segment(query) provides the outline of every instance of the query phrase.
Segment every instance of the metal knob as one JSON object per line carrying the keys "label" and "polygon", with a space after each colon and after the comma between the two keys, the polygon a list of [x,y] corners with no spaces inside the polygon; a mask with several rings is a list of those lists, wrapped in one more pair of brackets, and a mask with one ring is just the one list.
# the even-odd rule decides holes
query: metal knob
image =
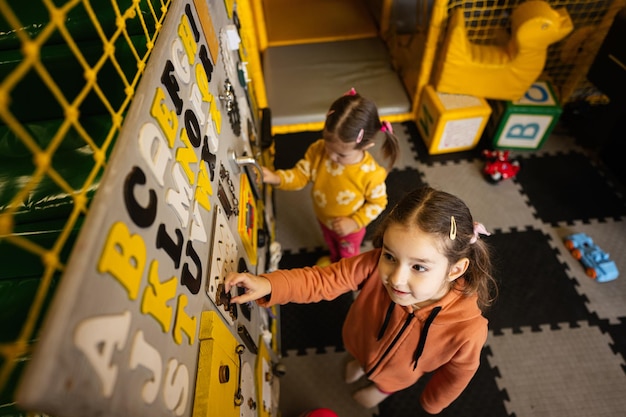
{"label": "metal knob", "polygon": [[234,93],[233,87],[230,81],[226,80],[224,84],[224,90],[223,94],[219,94],[218,97],[221,101],[225,103],[226,109],[228,113],[232,112],[235,98]]}

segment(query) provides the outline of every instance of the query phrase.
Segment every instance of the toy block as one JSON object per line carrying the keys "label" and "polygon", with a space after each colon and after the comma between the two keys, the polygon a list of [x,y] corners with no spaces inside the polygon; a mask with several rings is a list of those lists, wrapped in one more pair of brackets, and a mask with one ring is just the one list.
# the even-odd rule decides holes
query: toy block
{"label": "toy block", "polygon": [[418,129],[428,149],[429,154],[437,154],[469,150],[476,146],[485,128],[492,110],[487,102],[482,98],[466,95],[439,93],[432,86],[428,85],[424,89],[418,115]]}
{"label": "toy block", "polygon": [[521,99],[514,101],[490,101],[493,111],[486,131],[493,136],[493,147],[500,149],[519,149],[524,150],[539,149],[556,124],[560,116],[562,109],[549,82],[545,81],[534,82]]}

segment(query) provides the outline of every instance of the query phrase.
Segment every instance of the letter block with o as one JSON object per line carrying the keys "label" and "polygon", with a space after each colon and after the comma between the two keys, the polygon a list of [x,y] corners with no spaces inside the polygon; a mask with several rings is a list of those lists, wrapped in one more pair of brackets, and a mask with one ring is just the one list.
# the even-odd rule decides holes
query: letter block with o
{"label": "letter block with o", "polygon": [[499,149],[513,149],[530,150],[539,149],[550,134],[562,113],[562,109],[550,83],[546,81],[538,81],[533,83],[523,97],[515,101],[490,101],[492,112],[487,128],[487,133],[492,136],[493,147]]}

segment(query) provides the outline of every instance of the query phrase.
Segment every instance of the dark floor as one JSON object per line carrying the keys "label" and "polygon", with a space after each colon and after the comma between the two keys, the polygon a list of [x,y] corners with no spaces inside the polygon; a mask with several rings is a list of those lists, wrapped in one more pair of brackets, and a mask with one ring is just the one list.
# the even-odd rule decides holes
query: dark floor
{"label": "dark floor", "polygon": [[[594,417],[623,415],[626,405],[626,231],[626,205],[622,185],[588,147],[582,147],[567,127],[558,126],[540,150],[513,152],[521,159],[522,169],[516,178],[492,186],[480,175],[483,161],[478,150],[429,157],[413,123],[393,125],[402,143],[401,160],[388,176],[387,185],[391,206],[409,189],[425,184],[456,194],[468,204],[476,220],[483,222],[493,234],[486,238],[492,247],[500,288],[499,299],[489,312],[490,334],[483,352],[481,367],[463,395],[443,412],[441,416],[543,416]],[[393,395],[373,410],[365,410],[352,401],[350,393],[367,381],[361,381],[349,386],[342,382],[343,366],[347,358],[340,335],[343,318],[352,300],[352,293],[333,301],[310,305],[286,305],[281,308],[281,349],[287,373],[281,380],[281,410],[284,417],[296,417],[300,411],[318,407],[332,408],[341,417],[369,416],[396,417],[427,415],[419,408],[418,397],[424,382]],[[276,191],[277,239],[284,248],[280,268],[291,268],[314,264],[326,251],[313,216],[307,189],[296,192]],[[601,284],[587,278],[582,268],[561,243],[564,236],[574,232],[586,232],[602,248],[611,254],[622,274],[617,280]],[[276,136],[276,168],[291,167],[312,141],[321,136],[318,132]]]}

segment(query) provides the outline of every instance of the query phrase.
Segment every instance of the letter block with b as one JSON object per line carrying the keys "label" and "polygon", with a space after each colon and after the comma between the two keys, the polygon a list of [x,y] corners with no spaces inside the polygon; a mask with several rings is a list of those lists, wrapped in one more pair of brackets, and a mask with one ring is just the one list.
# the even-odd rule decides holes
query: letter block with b
{"label": "letter block with b", "polygon": [[545,81],[537,81],[531,85],[523,97],[515,101],[490,101],[492,112],[487,128],[487,133],[493,137],[493,147],[499,149],[515,149],[528,150],[539,149],[550,134],[562,113],[562,109],[549,82]]}

